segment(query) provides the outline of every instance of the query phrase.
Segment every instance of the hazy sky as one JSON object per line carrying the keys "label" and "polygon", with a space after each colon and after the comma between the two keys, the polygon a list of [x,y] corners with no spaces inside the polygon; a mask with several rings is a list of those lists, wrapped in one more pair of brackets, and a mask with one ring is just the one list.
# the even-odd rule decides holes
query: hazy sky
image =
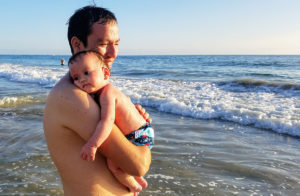
{"label": "hazy sky", "polygon": [[[97,5],[107,8],[116,14],[119,23],[121,40],[119,52],[124,55],[133,54],[300,54],[300,0],[94,0]],[[12,0],[6,1],[2,0],[0,4],[0,54],[71,54],[67,40],[67,20],[77,8],[94,3],[90,0]]]}

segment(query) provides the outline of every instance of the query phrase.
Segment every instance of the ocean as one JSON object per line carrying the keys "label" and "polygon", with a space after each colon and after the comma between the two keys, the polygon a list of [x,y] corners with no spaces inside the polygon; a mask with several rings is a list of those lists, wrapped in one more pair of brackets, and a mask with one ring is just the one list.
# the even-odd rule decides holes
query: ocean
{"label": "ocean", "polygon": [[[152,165],[146,177],[149,185],[140,195],[260,195],[300,195],[300,55],[294,55],[175,55],[164,56],[118,56],[112,68],[111,82],[130,98],[136,104],[141,104],[150,113],[155,131],[155,145],[152,151]],[[67,65],[61,67],[59,59],[64,58],[67,62],[70,56],[50,55],[0,55],[0,195],[63,195],[62,187],[59,176],[47,150],[42,124],[43,112],[47,96],[51,89],[68,70]]]}

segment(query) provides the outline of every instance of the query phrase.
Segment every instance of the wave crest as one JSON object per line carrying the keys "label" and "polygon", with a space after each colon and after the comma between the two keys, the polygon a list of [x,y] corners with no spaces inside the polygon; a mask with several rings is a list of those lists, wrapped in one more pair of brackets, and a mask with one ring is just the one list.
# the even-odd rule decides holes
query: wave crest
{"label": "wave crest", "polygon": [[53,67],[49,68],[49,67],[45,68],[38,66],[28,66],[13,64],[0,64],[0,77],[3,77],[15,82],[35,83],[44,86],[48,87],[53,87],[56,83],[62,76],[66,74],[67,70],[68,69],[63,69],[60,67]]}
{"label": "wave crest", "polygon": [[22,96],[18,97],[6,97],[0,98],[0,108],[5,108],[18,107],[32,105],[44,103],[46,101],[46,97],[39,97],[25,96]]}
{"label": "wave crest", "polygon": [[289,89],[296,90],[300,90],[300,85],[298,84],[285,82],[273,81],[258,80],[247,78],[243,79],[239,79],[233,82],[246,87],[264,86],[275,87],[285,90],[291,90]]}

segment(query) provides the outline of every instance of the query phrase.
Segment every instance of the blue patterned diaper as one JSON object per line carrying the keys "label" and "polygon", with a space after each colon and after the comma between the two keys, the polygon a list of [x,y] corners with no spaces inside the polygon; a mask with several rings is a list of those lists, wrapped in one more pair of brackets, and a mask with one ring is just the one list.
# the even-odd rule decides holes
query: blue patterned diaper
{"label": "blue patterned diaper", "polygon": [[147,123],[147,124],[143,126],[137,130],[130,133],[125,136],[127,139],[137,146],[146,146],[150,148],[150,149],[153,147],[154,143],[154,131],[151,125]]}

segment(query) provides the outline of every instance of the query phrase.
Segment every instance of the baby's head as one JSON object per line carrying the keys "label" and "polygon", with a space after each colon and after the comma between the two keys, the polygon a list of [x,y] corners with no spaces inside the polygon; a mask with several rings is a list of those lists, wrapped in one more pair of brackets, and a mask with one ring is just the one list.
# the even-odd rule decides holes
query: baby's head
{"label": "baby's head", "polygon": [[82,90],[87,92],[88,93],[95,93],[102,88],[109,82],[109,78],[110,72],[108,67],[104,64],[104,60],[102,56],[97,52],[93,51],[84,51],[77,53],[70,58],[68,63],[70,72],[70,75],[75,85],[81,89]]}

